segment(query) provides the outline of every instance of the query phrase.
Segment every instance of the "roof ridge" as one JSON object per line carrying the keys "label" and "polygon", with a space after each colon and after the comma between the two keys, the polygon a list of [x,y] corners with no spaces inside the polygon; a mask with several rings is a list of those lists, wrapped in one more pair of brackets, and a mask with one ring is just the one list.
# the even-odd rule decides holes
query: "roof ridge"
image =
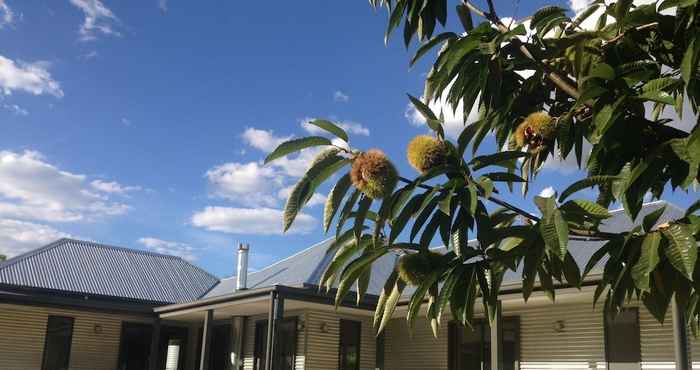
{"label": "roof ridge", "polygon": [[52,249],[65,242],[71,239],[69,238],[61,238],[48,244],[26,252],[16,256],[8,259],[1,264],[0,265],[0,269],[6,268],[26,259],[40,254],[50,249]]}
{"label": "roof ridge", "polygon": [[[322,241],[315,244],[277,261],[260,269],[253,272],[249,272],[249,275],[256,274],[262,272],[279,264],[286,261],[303,254],[306,252],[310,251],[319,246],[333,239],[331,238],[327,238]],[[220,279],[221,281],[228,280],[236,278],[236,274],[228,277]]]}

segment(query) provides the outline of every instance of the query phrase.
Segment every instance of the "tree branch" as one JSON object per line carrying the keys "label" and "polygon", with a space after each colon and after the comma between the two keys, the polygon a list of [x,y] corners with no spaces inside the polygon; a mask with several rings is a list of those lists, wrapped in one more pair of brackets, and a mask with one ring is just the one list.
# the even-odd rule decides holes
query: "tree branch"
{"label": "tree branch", "polygon": [[[535,57],[516,35],[511,40],[515,46],[519,49],[524,56],[537,64],[545,73],[547,78],[560,89],[573,98],[579,99],[580,95],[575,83],[565,76],[556,71],[548,65]],[[470,0],[463,0],[465,5],[476,14],[487,19],[498,28],[501,32],[505,32],[509,31],[508,27],[504,24],[496,14],[494,5],[492,0],[487,0],[489,11],[488,13],[473,5]],[[589,101],[583,104],[591,105]]]}

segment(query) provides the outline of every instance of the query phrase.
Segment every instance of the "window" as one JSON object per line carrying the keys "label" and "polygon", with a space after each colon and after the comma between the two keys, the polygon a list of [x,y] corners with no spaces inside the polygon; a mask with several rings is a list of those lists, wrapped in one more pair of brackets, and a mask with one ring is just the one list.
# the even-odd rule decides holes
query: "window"
{"label": "window", "polygon": [[640,369],[641,355],[640,335],[638,315],[638,311],[635,307],[629,309],[625,309],[617,315],[609,313],[605,315],[605,332],[606,356],[609,370],[625,370]]}
{"label": "window", "polygon": [[[297,327],[297,317],[283,319],[279,322],[277,342],[277,349],[274,370],[291,370],[295,369],[296,355]],[[254,359],[254,370],[265,370],[266,360],[267,337],[268,323],[266,320],[257,322],[255,326]]]}
{"label": "window", "polygon": [[73,330],[74,319],[70,317],[53,316],[49,316],[47,326],[44,349],[43,355],[42,370],[67,370],[69,367],[69,363]]}
{"label": "window", "polygon": [[120,350],[118,370],[139,370],[148,369],[151,345],[152,326],[148,324],[124,322],[122,324]]}
{"label": "window", "polygon": [[[474,369],[491,370],[491,358],[490,353],[491,349],[490,332],[490,327],[488,321],[476,321],[473,325],[473,330],[456,322],[450,323],[449,332],[449,344],[448,349],[449,355],[449,366],[450,370],[470,370]],[[518,367],[519,355],[519,322],[518,318],[503,318],[502,322],[503,328],[503,346],[504,370],[516,370]]]}
{"label": "window", "polygon": [[361,327],[361,323],[357,321],[347,320],[340,320],[339,370],[359,370],[360,360],[360,347]]}
{"label": "window", "polygon": [[385,370],[385,336],[383,331],[376,339],[375,360],[375,370]]}

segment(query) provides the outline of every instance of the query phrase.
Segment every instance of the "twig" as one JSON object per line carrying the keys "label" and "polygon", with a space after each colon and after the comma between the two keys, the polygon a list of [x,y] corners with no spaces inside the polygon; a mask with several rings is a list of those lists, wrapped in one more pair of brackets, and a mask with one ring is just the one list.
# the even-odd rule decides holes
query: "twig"
{"label": "twig", "polygon": [[633,31],[640,31],[644,30],[648,28],[652,28],[658,26],[658,22],[652,22],[647,24],[646,24],[633,28],[621,33],[613,38],[603,43],[602,47],[607,47],[607,46],[616,42],[623,38],[628,32]]}
{"label": "twig", "polygon": [[[511,40],[515,46],[519,49],[524,56],[537,64],[545,73],[547,78],[559,88],[566,93],[575,99],[579,99],[580,94],[574,82],[563,76],[551,67],[535,57],[516,35]],[[495,25],[502,32],[507,32],[508,28],[498,17],[492,0],[487,0],[489,8],[489,12],[487,13],[472,4],[470,0],[463,0],[465,5],[472,11],[478,15],[485,18]],[[592,102],[583,102],[587,105],[592,105]]]}

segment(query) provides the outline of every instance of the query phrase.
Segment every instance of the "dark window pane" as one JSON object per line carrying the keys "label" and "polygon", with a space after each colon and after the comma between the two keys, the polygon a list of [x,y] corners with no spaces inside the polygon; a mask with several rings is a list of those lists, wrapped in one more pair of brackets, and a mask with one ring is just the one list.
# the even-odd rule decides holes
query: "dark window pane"
{"label": "dark window pane", "polygon": [[123,322],[122,327],[119,361],[118,370],[147,370],[149,365],[149,361],[151,344],[152,326],[148,324]]}
{"label": "dark window pane", "polygon": [[[297,324],[297,317],[283,319],[280,321],[278,329],[277,346],[275,364],[275,370],[293,370],[295,366],[296,356]],[[254,359],[254,370],[265,370],[267,339],[267,331],[268,325],[266,320],[257,322],[255,328]]]}
{"label": "dark window pane", "polygon": [[340,335],[339,358],[339,370],[359,370],[360,360],[360,347],[361,323],[357,321],[347,320],[340,320]]}
{"label": "dark window pane", "polygon": [[74,319],[70,317],[49,316],[48,320],[43,357],[43,361],[42,370],[67,370],[69,367],[70,354]]}
{"label": "dark window pane", "polygon": [[[451,323],[449,339],[449,362],[451,370],[473,370],[471,369],[487,370],[491,370],[491,354],[490,327],[488,321],[476,321],[472,328],[465,327],[457,323]],[[504,318],[502,322],[503,330],[503,344],[504,370],[513,370],[517,369],[517,362],[519,361],[518,318]]]}
{"label": "dark window pane", "polygon": [[231,343],[231,324],[215,325],[212,331],[210,361],[209,365],[210,369],[223,370],[229,369],[230,365]]}
{"label": "dark window pane", "polygon": [[638,317],[638,311],[635,307],[630,309],[626,309],[616,315],[610,314],[605,314],[606,346],[606,355],[610,370],[640,369],[641,355],[640,335]]}
{"label": "dark window pane", "polygon": [[385,366],[385,337],[383,332],[376,339],[375,362],[375,369],[380,370],[384,370]]}

